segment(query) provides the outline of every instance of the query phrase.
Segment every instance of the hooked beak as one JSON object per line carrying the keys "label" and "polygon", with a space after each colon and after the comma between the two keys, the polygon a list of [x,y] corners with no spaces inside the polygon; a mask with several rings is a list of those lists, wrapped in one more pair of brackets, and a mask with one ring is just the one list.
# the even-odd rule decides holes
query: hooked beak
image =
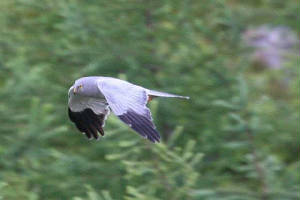
{"label": "hooked beak", "polygon": [[81,85],[77,86],[79,87],[74,87],[73,89],[73,93],[76,94],[77,93],[79,89],[83,88],[83,86]]}
{"label": "hooked beak", "polygon": [[77,92],[77,87],[74,87],[73,89],[73,93],[76,94]]}

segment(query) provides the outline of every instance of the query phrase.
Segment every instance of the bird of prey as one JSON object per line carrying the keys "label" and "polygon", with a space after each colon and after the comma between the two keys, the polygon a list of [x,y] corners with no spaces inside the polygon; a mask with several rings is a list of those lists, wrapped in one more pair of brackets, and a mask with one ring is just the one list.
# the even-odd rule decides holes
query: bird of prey
{"label": "bird of prey", "polygon": [[68,114],[71,121],[74,122],[79,131],[86,135],[90,139],[94,138],[99,139],[99,132],[103,137],[104,133],[103,129],[105,121],[110,113],[110,108],[116,116],[135,131],[145,138],[149,139],[153,143],[160,141],[160,136],[153,122],[150,111],[145,105],[155,97],[172,97],[190,99],[186,96],[181,96],[163,92],[147,89],[120,79],[98,76],[91,76],[89,77],[83,77],[75,81],[74,85],[69,89],[68,96]]}

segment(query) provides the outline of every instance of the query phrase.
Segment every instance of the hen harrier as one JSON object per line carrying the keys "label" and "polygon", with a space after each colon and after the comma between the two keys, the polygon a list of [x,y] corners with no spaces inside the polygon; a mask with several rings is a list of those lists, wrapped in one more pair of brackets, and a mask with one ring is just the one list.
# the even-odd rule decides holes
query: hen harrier
{"label": "hen harrier", "polygon": [[103,129],[106,118],[109,114],[111,109],[115,115],[135,131],[145,138],[146,138],[155,143],[160,141],[160,136],[155,127],[150,111],[145,105],[155,97],[172,97],[189,99],[189,97],[176,95],[147,89],[119,79],[107,77],[95,76],[90,77],[84,77],[76,80],[73,86],[69,89],[68,96],[68,114],[71,121],[75,123],[76,127],[90,139],[93,138],[98,139],[99,137],[98,131],[103,137],[104,133]]}

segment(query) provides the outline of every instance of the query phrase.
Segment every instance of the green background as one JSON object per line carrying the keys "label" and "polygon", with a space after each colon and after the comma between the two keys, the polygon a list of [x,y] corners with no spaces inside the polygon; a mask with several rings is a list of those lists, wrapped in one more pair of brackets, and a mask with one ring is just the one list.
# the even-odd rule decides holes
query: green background
{"label": "green background", "polygon": [[[300,28],[300,5],[298,1],[290,0],[145,0],[0,0],[0,198],[7,200],[36,199],[107,200],[115,199],[136,200],[175,200],[190,199],[194,200],[299,199],[300,175],[299,149],[299,48],[289,56],[282,68],[276,70],[255,64],[251,60],[251,50],[243,43],[242,35],[248,28],[264,25],[289,27],[299,38]],[[106,136],[99,141],[90,141],[78,132],[67,116],[67,91],[76,78],[90,75],[109,76],[121,78],[148,88],[190,96],[190,101],[171,99],[155,99],[150,105],[156,125],[163,138],[161,144],[153,144],[143,139],[112,115],[106,122]]]}

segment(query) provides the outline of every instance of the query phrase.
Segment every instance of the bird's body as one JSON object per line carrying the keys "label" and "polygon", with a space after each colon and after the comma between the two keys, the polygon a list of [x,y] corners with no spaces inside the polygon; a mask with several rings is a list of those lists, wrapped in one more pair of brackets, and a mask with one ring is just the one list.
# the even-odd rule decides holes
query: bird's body
{"label": "bird's body", "polygon": [[182,96],[156,91],[147,89],[119,79],[109,77],[93,76],[90,77],[84,77],[76,80],[74,84],[69,90],[68,112],[70,120],[75,123],[76,127],[88,137],[97,139],[99,138],[98,131],[103,137],[104,133],[103,129],[105,120],[109,114],[111,109],[115,115],[134,130],[144,137],[153,142],[160,142],[160,136],[156,129],[152,119],[150,111],[145,105],[154,97],[171,97],[184,98],[188,99],[189,97]]}

